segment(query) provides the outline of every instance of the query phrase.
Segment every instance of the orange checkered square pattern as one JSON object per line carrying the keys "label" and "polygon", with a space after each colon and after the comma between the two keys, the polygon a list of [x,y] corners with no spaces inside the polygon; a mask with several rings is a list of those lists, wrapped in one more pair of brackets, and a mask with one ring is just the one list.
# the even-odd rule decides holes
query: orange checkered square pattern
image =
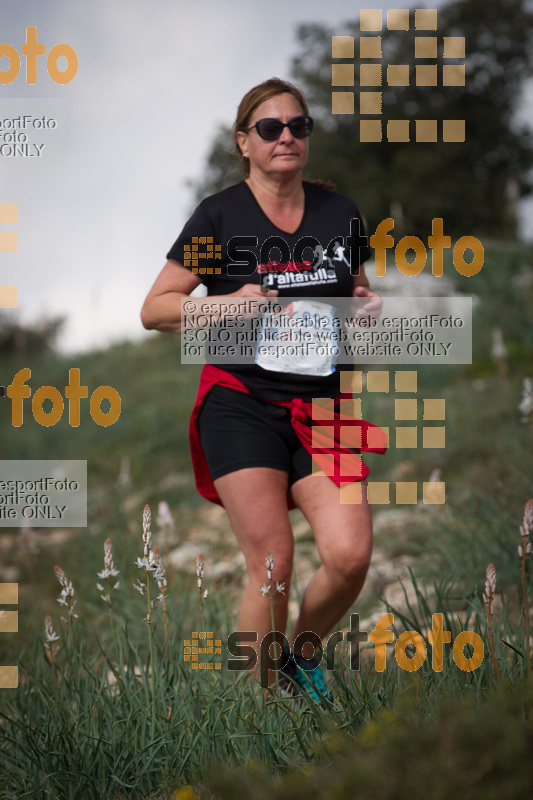
{"label": "orange checkered square pattern", "polygon": [[[359,133],[361,142],[434,142],[440,140],[447,142],[465,142],[465,120],[389,120],[385,126],[379,118],[383,112],[383,92],[369,87],[380,87],[384,84],[399,87],[412,85],[428,87],[437,86],[465,86],[465,65],[450,62],[465,59],[465,37],[440,37],[436,35],[438,18],[436,9],[415,9],[413,28],[408,9],[362,9],[360,13],[359,70],[355,69],[355,62],[347,63],[348,59],[354,59],[355,38],[350,36],[332,36],[332,59],[344,62],[332,64],[332,87],[348,87],[340,91],[332,91],[332,114],[359,114]],[[405,31],[413,40],[415,60],[423,62],[415,65],[414,74],[410,74],[409,64],[383,64],[382,32],[385,25],[389,31]],[[359,75],[359,103],[356,100],[354,86],[354,75]]]}
{"label": "orange checkered square pattern", "polygon": [[189,640],[184,640],[184,661],[189,662],[192,669],[215,670],[220,670],[223,664],[218,660],[213,660],[212,656],[221,655],[221,651],[222,643],[220,639],[214,639],[214,632],[204,632],[192,632],[192,638]]}
{"label": "orange checkered square pattern", "polygon": [[[312,475],[340,479],[340,503],[362,503],[362,491],[351,482],[361,480],[363,469],[361,456],[357,453],[348,454],[340,452],[341,448],[358,449],[364,444],[370,447],[394,446],[398,449],[440,449],[445,447],[445,400],[441,398],[417,398],[417,372],[409,370],[396,371],[372,370],[363,375],[361,371],[341,372],[341,397],[334,416],[334,399],[319,398],[313,401],[312,449],[314,454]],[[392,500],[399,504],[417,504],[420,487],[423,504],[443,504],[445,500],[445,483],[440,481],[422,482],[422,487],[415,481],[397,481],[392,488],[389,483],[369,480],[367,484],[367,499],[370,504],[389,504]],[[389,439],[389,427],[370,428],[365,432],[358,422],[363,419],[364,389],[369,393],[390,394],[393,402],[394,420],[400,424],[395,426],[394,435]],[[423,423],[420,437],[418,423],[421,418]],[[434,426],[426,422],[440,422]]]}
{"label": "orange checkered square pattern", "polygon": [[208,266],[204,263],[207,261],[211,262],[221,260],[222,256],[221,251],[221,245],[214,244],[213,237],[192,237],[190,245],[184,245],[184,266],[192,269],[193,274],[221,274],[221,268],[214,266]]}

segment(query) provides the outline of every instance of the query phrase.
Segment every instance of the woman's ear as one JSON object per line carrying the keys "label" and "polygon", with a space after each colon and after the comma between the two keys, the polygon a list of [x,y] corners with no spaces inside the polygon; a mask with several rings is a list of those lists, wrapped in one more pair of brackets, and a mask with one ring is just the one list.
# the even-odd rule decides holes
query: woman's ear
{"label": "woman's ear", "polygon": [[247,135],[241,131],[237,131],[236,136],[237,142],[242,155],[246,158],[248,157],[247,148]]}

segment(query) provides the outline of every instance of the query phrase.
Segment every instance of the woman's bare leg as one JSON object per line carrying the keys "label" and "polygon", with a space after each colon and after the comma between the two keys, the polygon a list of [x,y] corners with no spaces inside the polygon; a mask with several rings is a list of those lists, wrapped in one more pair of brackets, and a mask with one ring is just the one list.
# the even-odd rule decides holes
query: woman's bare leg
{"label": "woman's bare leg", "polygon": [[313,631],[321,638],[325,637],[348,610],[362,589],[370,562],[372,547],[372,528],[371,509],[366,500],[366,484],[362,486],[362,502],[358,504],[341,504],[338,487],[327,477],[310,475],[296,482],[291,489],[294,501],[305,515],[311,526],[322,563],[311,579],[302,598],[299,617],[291,638],[291,647],[297,635],[305,631]]}
{"label": "woman's bare leg", "polygon": [[[264,636],[272,630],[271,597],[261,595],[261,586],[268,584],[266,561],[267,550],[274,554],[273,588],[273,605],[275,630],[284,632],[286,628],[288,603],[291,580],[294,547],[293,534],[288,515],[287,494],[288,477],[286,472],[276,469],[255,467],[235,471],[219,478],[214,483],[220,498],[229,517],[232,527],[246,560],[248,580],[241,603],[237,630],[255,632],[257,636],[256,644],[249,642],[257,651]],[[284,594],[275,591],[276,582],[284,584]],[[272,656],[277,655],[272,649]]]}
{"label": "woman's bare leg", "polygon": [[[248,582],[242,599],[238,623],[238,631],[250,631],[257,634],[256,643],[250,642],[258,651],[262,638],[272,630],[270,598],[262,595],[261,586],[267,584],[266,553],[272,551],[275,561],[273,580],[285,584],[285,594],[273,593],[274,629],[285,632],[294,548],[293,535],[288,515],[287,496],[287,473],[269,468],[251,468],[235,471],[216,480],[215,485],[229,517],[234,532],[245,557],[248,573]],[[299,633],[313,630],[321,639],[328,634],[350,607],[362,589],[370,561],[372,546],[371,510],[366,500],[366,486],[363,484],[363,498],[360,504],[341,504],[338,487],[328,478],[310,475],[294,484],[291,490],[293,499],[310,523],[322,563],[311,579],[302,598],[299,616],[291,638],[291,647]]]}

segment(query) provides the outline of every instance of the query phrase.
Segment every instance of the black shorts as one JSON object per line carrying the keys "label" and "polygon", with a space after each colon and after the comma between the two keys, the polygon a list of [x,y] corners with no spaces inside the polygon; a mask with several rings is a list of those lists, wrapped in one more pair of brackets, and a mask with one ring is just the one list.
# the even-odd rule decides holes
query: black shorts
{"label": "black shorts", "polygon": [[215,386],[208,394],[202,406],[198,422],[200,438],[211,476],[213,480],[239,469],[254,467],[268,467],[285,471],[289,477],[289,486],[312,473],[312,458],[300,441],[291,424],[290,410],[245,393],[221,386]]}

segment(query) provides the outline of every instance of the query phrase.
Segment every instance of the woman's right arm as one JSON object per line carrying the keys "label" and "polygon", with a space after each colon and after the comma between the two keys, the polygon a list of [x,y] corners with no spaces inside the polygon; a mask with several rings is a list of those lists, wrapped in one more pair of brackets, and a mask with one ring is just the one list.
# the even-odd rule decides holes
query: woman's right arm
{"label": "woman's right arm", "polygon": [[[177,261],[169,259],[156,279],[145,300],[141,312],[141,319],[143,326],[147,329],[155,329],[163,332],[180,333],[182,328],[182,316],[181,312],[182,298],[188,297],[193,290],[202,282],[199,278]],[[190,298],[187,309],[187,323],[192,326],[195,311],[207,316],[211,305],[216,314],[220,314],[220,306],[224,299],[231,297],[259,298],[272,297],[278,294],[278,290],[271,290],[266,293],[261,291],[260,286],[255,284],[246,284],[237,291],[227,295]],[[243,314],[246,307],[243,303]]]}

